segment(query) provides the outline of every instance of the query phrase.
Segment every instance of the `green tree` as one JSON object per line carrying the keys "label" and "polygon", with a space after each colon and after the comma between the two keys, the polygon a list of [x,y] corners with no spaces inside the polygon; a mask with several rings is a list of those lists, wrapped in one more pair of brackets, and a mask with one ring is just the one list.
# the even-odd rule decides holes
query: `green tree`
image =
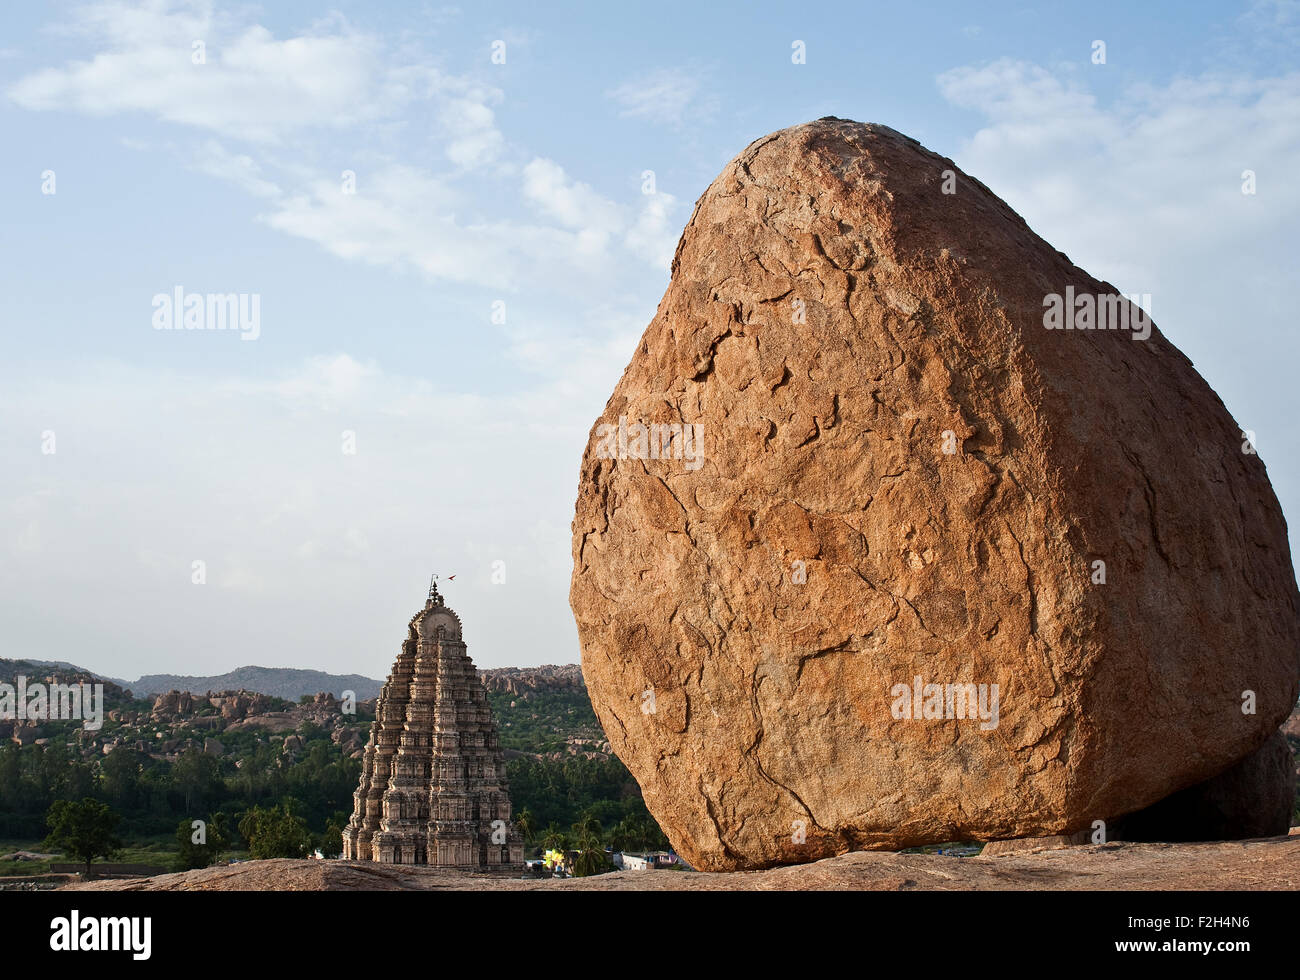
{"label": "green tree", "polygon": [[612,862],[602,846],[598,836],[589,833],[580,837],[578,844],[578,853],[574,863],[574,876],[579,877],[597,875],[613,870]]}
{"label": "green tree", "polygon": [[43,843],[43,847],[69,854],[84,862],[88,873],[92,861],[97,857],[109,857],[122,847],[122,842],[113,834],[120,818],[108,805],[90,798],[85,798],[80,802],[56,800],[47,813],[46,822],[49,832]]}
{"label": "green tree", "polygon": [[666,837],[657,823],[648,814],[639,818],[632,818],[638,830],[637,834],[640,842],[637,846],[648,850],[652,849],[657,850],[667,848],[669,843]]}
{"label": "green tree", "polygon": [[610,846],[617,851],[635,851],[644,846],[641,842],[638,825],[633,818],[626,817],[611,829],[609,837]]}
{"label": "green tree", "polygon": [[313,844],[312,836],[305,821],[293,813],[293,802],[289,800],[279,806],[266,809],[255,807],[245,813],[238,826],[241,835],[247,843],[252,857],[256,859],[279,858],[301,858],[307,855]]}
{"label": "green tree", "polygon": [[174,870],[183,871],[207,867],[217,862],[229,846],[226,816],[219,812],[210,816],[208,820],[195,827],[193,821],[182,820],[177,828],[176,837],[180,853],[172,865]]}
{"label": "green tree", "polygon": [[[298,733],[305,742],[322,737],[325,733],[321,726],[312,720],[308,719],[301,722],[298,729]],[[328,762],[328,752],[326,758]]]}
{"label": "green tree", "polygon": [[602,827],[600,822],[591,811],[587,810],[583,812],[572,828],[575,835],[580,841],[585,838],[593,838],[600,840],[602,833]]}
{"label": "green tree", "polygon": [[183,812],[193,812],[214,799],[223,787],[220,777],[220,762],[214,757],[203,753],[196,748],[190,748],[172,766],[172,780],[174,788],[184,794]]}
{"label": "green tree", "polygon": [[66,746],[60,741],[54,741],[45,745],[39,755],[37,770],[37,782],[41,795],[46,799],[66,798],[66,792],[69,770],[69,760]]}
{"label": "green tree", "polygon": [[660,848],[666,843],[659,828],[651,819],[628,814],[611,830],[610,839],[611,846],[620,851],[646,851]]}
{"label": "green tree", "polygon": [[219,856],[231,847],[233,832],[229,816],[221,810],[210,815],[208,823],[209,839],[218,843],[217,856]]}
{"label": "green tree", "polygon": [[324,833],[320,837],[317,845],[325,858],[337,858],[341,856],[343,849],[342,831],[349,819],[348,815],[341,812],[336,812],[327,823]]}
{"label": "green tree", "polygon": [[[15,743],[9,742],[0,746],[0,813],[16,812],[20,810],[25,799],[22,771],[21,748]],[[5,822],[0,833],[9,834],[13,832],[11,827]]]}
{"label": "green tree", "polygon": [[123,746],[119,746],[101,762],[102,784],[102,793],[111,805],[122,810],[129,811],[139,806],[141,802],[141,785],[143,776],[145,759],[137,752]]}

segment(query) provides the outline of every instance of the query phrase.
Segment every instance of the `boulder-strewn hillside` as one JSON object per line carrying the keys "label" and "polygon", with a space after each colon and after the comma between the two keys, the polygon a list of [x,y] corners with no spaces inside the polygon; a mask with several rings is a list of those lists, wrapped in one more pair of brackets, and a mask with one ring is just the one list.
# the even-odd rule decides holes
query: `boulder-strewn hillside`
{"label": "boulder-strewn hillside", "polygon": [[586,688],[579,664],[563,665],[544,665],[534,668],[506,667],[478,671],[489,693],[521,694],[531,691],[559,691]]}
{"label": "boulder-strewn hillside", "polygon": [[25,677],[28,683],[93,684],[104,683],[105,707],[117,705],[132,700],[132,690],[124,690],[124,684],[69,663],[21,659],[0,659],[0,683],[15,684],[19,676]]}
{"label": "boulder-strewn hillside", "polygon": [[[19,677],[25,678],[28,685],[52,685],[103,684],[103,702],[101,707],[105,717],[139,706],[132,698],[132,691],[122,689],[119,685],[74,665],[58,662],[0,659],[0,683],[16,686]],[[49,725],[44,719],[13,717],[0,717],[0,743],[11,740],[19,746],[35,743],[43,744]]]}
{"label": "boulder-strewn hillside", "polygon": [[480,671],[508,759],[529,756],[536,759],[548,758],[555,761],[575,755],[588,759],[610,759],[610,747],[592,709],[579,665],[544,665],[537,668],[502,668]]}
{"label": "boulder-strewn hillside", "polygon": [[[31,682],[104,683],[104,728],[77,736],[82,756],[106,754],[122,744],[159,759],[173,760],[192,748],[221,754],[224,736],[252,730],[290,734],[309,721],[334,731],[345,756],[358,757],[368,732],[339,713],[342,691],[353,690],[361,719],[373,718],[374,703],[383,682],[356,675],[334,675],[322,671],[250,666],[216,676],[148,675],[133,683],[134,694],[114,681],[75,665],[53,662],[0,660],[0,682],[14,683],[21,674]],[[558,760],[575,754],[590,759],[608,758],[609,747],[591,709],[578,664],[526,668],[510,667],[478,671],[489,693],[504,745],[511,755]],[[19,745],[44,740],[62,726],[48,722],[0,720],[0,738],[12,736]]]}

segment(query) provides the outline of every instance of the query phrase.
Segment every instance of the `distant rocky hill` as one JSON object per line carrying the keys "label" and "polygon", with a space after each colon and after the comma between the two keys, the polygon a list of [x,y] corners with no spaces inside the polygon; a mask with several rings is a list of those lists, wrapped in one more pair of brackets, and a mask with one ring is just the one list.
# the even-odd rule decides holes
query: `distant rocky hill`
{"label": "distant rocky hill", "polygon": [[384,681],[357,675],[336,675],[317,670],[288,668],[271,668],[249,665],[220,675],[210,676],[192,676],[165,674],[146,675],[135,681],[116,681],[121,685],[130,688],[138,697],[154,696],[172,691],[187,691],[193,694],[205,694],[210,691],[242,690],[295,701],[303,696],[325,692],[341,698],[344,691],[351,690],[359,701],[376,697]]}
{"label": "distant rocky hill", "polygon": [[31,660],[0,659],[0,683],[15,684],[19,676],[25,677],[29,683],[58,684],[104,683],[104,707],[117,707],[131,700],[132,691],[123,689],[125,685],[110,678],[106,678],[70,663]]}
{"label": "distant rocky hill", "polygon": [[[289,667],[240,667],[229,672],[210,676],[190,676],[177,673],[151,673],[134,681],[98,675],[72,664],[36,662],[30,664],[88,675],[132,691],[139,698],[150,698],[176,690],[199,694],[224,690],[244,690],[297,702],[305,694],[328,693],[342,699],[344,690],[351,690],[359,702],[378,697],[384,681],[351,673],[329,673]],[[558,690],[582,690],[582,668],[575,664],[542,664],[541,667],[500,667],[478,672],[490,692],[508,694],[522,694],[526,691]]]}
{"label": "distant rocky hill", "polygon": [[[338,675],[316,670],[246,666],[220,675],[198,676],[163,674],[146,675],[135,681],[104,677],[99,678],[129,689],[138,697],[151,697],[172,691],[186,691],[196,695],[219,691],[242,690],[295,701],[303,696],[326,692],[340,698],[346,690],[351,690],[359,701],[377,697],[384,681],[357,675]],[[478,671],[490,692],[520,694],[526,691],[555,691],[584,688],[580,666],[572,665],[545,665],[533,668],[508,667]],[[71,665],[59,664],[64,669],[89,673]]]}

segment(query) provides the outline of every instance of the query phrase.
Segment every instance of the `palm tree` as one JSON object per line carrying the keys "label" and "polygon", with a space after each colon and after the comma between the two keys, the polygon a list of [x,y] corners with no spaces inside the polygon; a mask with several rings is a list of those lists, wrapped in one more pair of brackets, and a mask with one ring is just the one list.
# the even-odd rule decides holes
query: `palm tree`
{"label": "palm tree", "polygon": [[635,840],[629,819],[626,817],[612,828],[609,835],[610,846],[615,851],[627,851],[635,848]]}
{"label": "palm tree", "polygon": [[578,854],[575,860],[573,873],[575,877],[595,875],[603,873],[612,869],[612,865],[597,836],[587,834],[580,837],[578,845]]}
{"label": "palm tree", "polygon": [[525,806],[515,817],[515,822],[523,836],[526,844],[531,845],[533,841],[534,834],[536,829],[535,824],[535,817],[529,809]]}
{"label": "palm tree", "polygon": [[598,819],[589,810],[584,812],[572,826],[575,835],[580,839],[587,836],[595,837],[598,841],[602,834],[602,828]]}
{"label": "palm tree", "polygon": [[624,817],[610,832],[610,844],[616,851],[647,851],[658,838],[658,831],[656,827],[639,818],[630,815]]}
{"label": "palm tree", "polygon": [[543,850],[556,850],[563,851],[567,849],[567,836],[552,822],[542,831],[541,844]]}
{"label": "palm tree", "polygon": [[651,818],[645,817],[637,821],[638,833],[642,842],[641,846],[647,850],[661,848],[667,844],[666,838],[658,824]]}

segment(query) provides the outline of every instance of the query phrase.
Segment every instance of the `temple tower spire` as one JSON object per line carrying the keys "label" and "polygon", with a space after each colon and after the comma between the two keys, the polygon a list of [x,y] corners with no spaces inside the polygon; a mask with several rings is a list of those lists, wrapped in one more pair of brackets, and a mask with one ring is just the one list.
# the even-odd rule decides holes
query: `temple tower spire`
{"label": "temple tower spire", "polygon": [[400,864],[422,864],[471,870],[515,871],[523,864],[523,837],[512,822],[503,754],[484,688],[467,653],[458,616],[444,604],[436,574],[431,577],[426,605],[411,619],[406,640],[378,700],[370,739],[365,749],[352,818],[343,832],[345,859]]}

